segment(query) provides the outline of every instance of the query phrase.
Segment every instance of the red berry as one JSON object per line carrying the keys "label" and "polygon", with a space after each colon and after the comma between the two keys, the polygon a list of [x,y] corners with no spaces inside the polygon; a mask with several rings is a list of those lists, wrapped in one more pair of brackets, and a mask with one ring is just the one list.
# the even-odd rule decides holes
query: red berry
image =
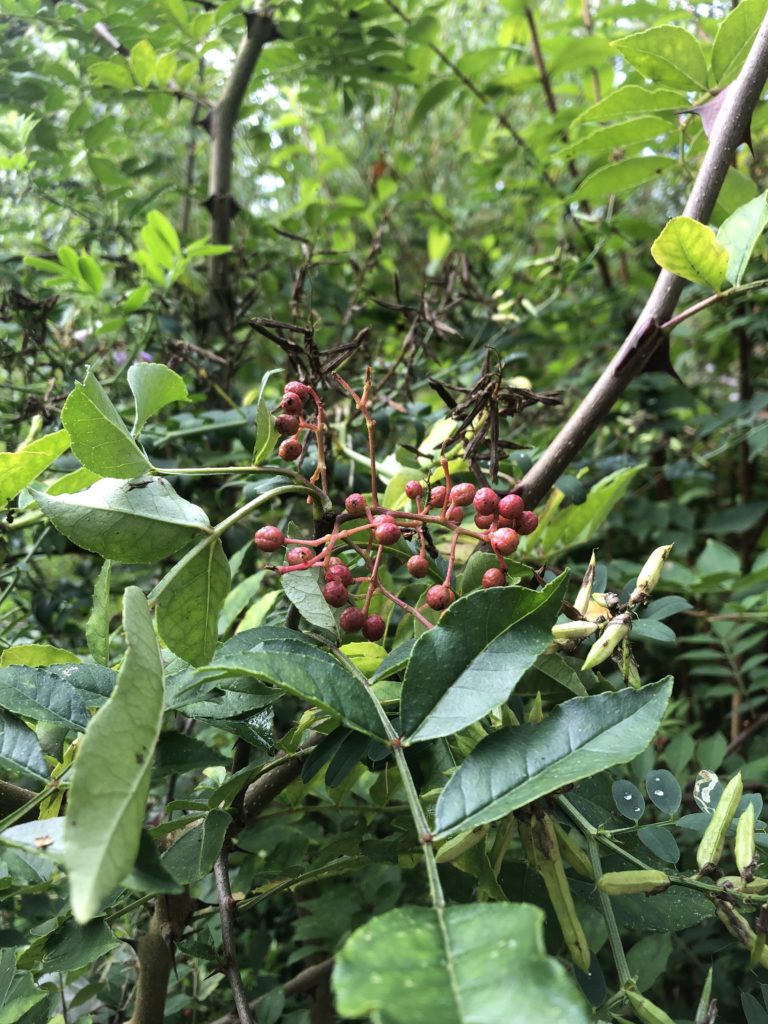
{"label": "red berry", "polygon": [[354,577],[351,571],[345,563],[330,565],[325,573],[325,579],[327,583],[333,581],[341,583],[344,587],[349,587],[353,581]]}
{"label": "red berry", "polygon": [[533,511],[524,511],[519,518],[517,530],[522,535],[528,535],[532,533],[537,529],[539,522],[538,516]]}
{"label": "red berry", "polygon": [[278,415],[275,419],[274,424],[278,433],[285,436],[295,435],[299,428],[299,420],[297,416],[291,415]]}
{"label": "red berry", "polygon": [[345,502],[345,509],[350,515],[359,516],[364,514],[367,507],[367,503],[365,498],[361,493],[353,492],[346,497]]}
{"label": "red berry", "polygon": [[283,397],[280,403],[280,406],[286,414],[296,415],[302,410],[303,402],[299,395],[293,392],[286,392]]}
{"label": "red berry", "polygon": [[524,509],[524,501],[519,495],[513,494],[507,494],[500,500],[498,509],[500,515],[508,519],[516,519]]}
{"label": "red berry", "polygon": [[488,487],[483,487],[476,492],[473,501],[474,507],[477,513],[484,516],[493,514],[497,509],[499,505],[499,498],[495,491]]}
{"label": "red berry", "polygon": [[452,504],[448,506],[445,512],[444,518],[448,521],[458,525],[463,521],[464,515],[464,509],[458,505]]}
{"label": "red berry", "polygon": [[314,552],[308,547],[299,546],[291,548],[287,551],[286,558],[287,563],[291,565],[296,565],[303,564],[310,561],[314,557]]}
{"label": "red berry", "polygon": [[484,530],[490,528],[494,522],[495,518],[494,514],[477,514],[474,518],[474,522],[479,528]]}
{"label": "red berry", "polygon": [[476,491],[475,485],[469,483],[461,483],[452,487],[449,494],[449,499],[452,504],[459,506],[467,506],[472,504]]}
{"label": "red berry", "polygon": [[301,399],[302,404],[310,397],[311,391],[308,385],[298,381],[289,381],[284,388],[284,392],[289,393],[294,393]]}
{"label": "red berry", "polygon": [[504,556],[511,554],[517,549],[519,542],[519,536],[517,532],[511,528],[501,527],[492,533],[489,541],[492,548],[496,554]]}
{"label": "red berry", "polygon": [[421,497],[423,492],[423,486],[418,480],[409,480],[405,486],[405,494],[411,499],[416,499]]}
{"label": "red berry", "polygon": [[429,564],[426,558],[419,555],[413,555],[407,561],[406,566],[410,574],[416,578],[423,578],[429,573]]}
{"label": "red berry", "polygon": [[382,638],[386,630],[386,625],[384,619],[378,615],[372,615],[367,617],[362,627],[362,633],[369,641],[377,641]]}
{"label": "red berry", "polygon": [[373,534],[375,539],[378,544],[389,545],[393,545],[400,539],[401,533],[400,527],[393,521],[385,521],[379,523],[374,529]]}
{"label": "red berry", "polygon": [[366,616],[361,610],[355,607],[348,607],[342,613],[339,620],[339,625],[343,631],[353,633],[359,631],[363,626],[366,621]]}
{"label": "red berry", "polygon": [[370,524],[375,528],[380,525],[386,523],[390,524],[395,523],[395,518],[391,514],[386,513],[382,514],[379,514],[373,517]]}
{"label": "red berry", "polygon": [[426,597],[426,602],[429,607],[435,610],[441,611],[447,608],[453,601],[455,596],[452,590],[448,587],[444,585],[434,585],[427,590]]}
{"label": "red berry", "polygon": [[258,529],[254,534],[254,543],[261,551],[270,552],[278,550],[284,544],[284,536],[281,530],[274,526],[265,526]]}
{"label": "red berry", "polygon": [[281,443],[278,449],[278,453],[279,457],[286,461],[294,461],[300,456],[302,449],[301,443],[296,438],[288,438]]}
{"label": "red berry", "polygon": [[334,607],[341,607],[346,604],[349,598],[349,594],[347,588],[340,582],[333,580],[324,585],[322,592],[325,600],[328,604]]}
{"label": "red berry", "polygon": [[504,586],[506,581],[505,573],[499,568],[490,568],[483,574],[482,581],[482,588],[487,589],[499,586]]}
{"label": "red berry", "polygon": [[444,504],[446,493],[446,487],[442,485],[434,487],[431,492],[429,504],[430,507],[440,507]]}

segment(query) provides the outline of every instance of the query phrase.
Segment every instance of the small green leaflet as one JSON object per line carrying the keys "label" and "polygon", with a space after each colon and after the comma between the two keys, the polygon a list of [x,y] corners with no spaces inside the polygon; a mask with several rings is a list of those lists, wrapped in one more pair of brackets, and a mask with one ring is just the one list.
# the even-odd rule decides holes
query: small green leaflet
{"label": "small green leaflet", "polygon": [[0,767],[10,771],[27,773],[44,781],[48,779],[49,771],[35,733],[15,717],[0,710]]}
{"label": "small green leaflet", "polygon": [[134,396],[135,408],[135,421],[132,433],[138,436],[148,419],[165,406],[174,402],[188,402],[189,398],[186,386],[182,378],[167,366],[156,363],[135,363],[127,371],[128,384]]}
{"label": "small green leaflet", "polygon": [[694,283],[705,285],[715,291],[719,290],[725,278],[729,265],[729,252],[710,228],[689,217],[681,216],[669,220],[651,247],[651,253],[655,261],[666,270]]}
{"label": "small green leaflet", "polygon": [[218,635],[218,618],[230,586],[230,569],[219,537],[214,539],[184,565],[171,570],[172,578],[157,600],[157,626],[160,637],[173,653],[193,666],[205,664],[213,657]]}
{"label": "small green leaflet", "polygon": [[295,606],[305,620],[312,625],[328,630],[338,636],[337,620],[332,609],[323,598],[320,579],[321,571],[318,567],[310,569],[282,573],[280,579],[283,589],[290,602]]}
{"label": "small green leaflet", "polygon": [[271,454],[278,436],[274,423],[274,419],[269,408],[265,394],[266,386],[270,377],[280,370],[275,369],[265,372],[262,378],[258,394],[255,420],[256,426],[256,432],[252,460],[253,465],[261,465]]}
{"label": "small green leaflet", "polygon": [[149,788],[153,754],[162,721],[164,698],[163,666],[145,596],[137,587],[128,587],[124,593],[123,619],[127,648],[113,693],[89,724],[76,758],[67,807],[65,834],[65,861],[69,878],[71,906],[75,920],[82,925],[96,916],[103,900],[132,869],[138,850]]}
{"label": "small green leaflet", "polygon": [[385,1024],[538,1024],[587,1024],[589,1018],[581,995],[561,963],[545,954],[543,939],[544,912],[528,903],[455,905],[442,910],[408,906],[395,909],[371,920],[352,934],[338,953],[332,981],[338,1011],[344,1019],[373,1018]]}
{"label": "small green leaflet", "polygon": [[526,724],[501,730],[481,741],[448,782],[437,803],[436,814],[437,839],[493,821],[560,788],[632,759],[644,750],[654,737],[671,695],[672,679],[668,678],[655,684],[569,700],[558,706],[539,724]]}
{"label": "small green leaflet", "polygon": [[700,44],[692,34],[677,26],[663,25],[641,31],[614,41],[612,45],[644,76],[662,85],[688,90],[703,91],[707,88],[707,66]]}
{"label": "small green leaflet", "polygon": [[89,368],[83,382],[77,382],[62,408],[62,423],[70,434],[72,451],[85,467],[105,477],[130,478],[138,477],[150,470],[151,466],[146,456],[133,439],[114,406]]}
{"label": "small green leaflet", "polygon": [[94,586],[92,609],[85,626],[86,641],[90,653],[95,662],[101,665],[109,666],[110,603],[111,563],[107,558],[103,564]]}
{"label": "small green leaflet", "polygon": [[0,452],[0,507],[4,506],[22,490],[35,480],[44,470],[70,447],[69,433],[65,430],[60,430],[36,439],[16,452]]}
{"label": "small green leaflet", "polygon": [[735,210],[721,225],[717,233],[717,243],[724,247],[728,255],[727,278],[734,286],[741,283],[754,249],[768,222],[768,192],[764,192],[749,202]]}

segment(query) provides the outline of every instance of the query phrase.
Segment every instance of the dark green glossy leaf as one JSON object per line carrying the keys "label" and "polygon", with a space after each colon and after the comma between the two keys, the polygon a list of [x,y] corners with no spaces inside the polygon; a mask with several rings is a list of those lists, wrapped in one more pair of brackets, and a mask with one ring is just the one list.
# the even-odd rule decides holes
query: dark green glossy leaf
{"label": "dark green glossy leaf", "polygon": [[612,795],[616,808],[622,816],[636,822],[643,816],[645,809],[645,801],[639,789],[633,784],[627,780],[616,780],[612,786]]}
{"label": "dark green glossy leaf", "polygon": [[164,855],[162,859],[163,866],[179,884],[190,884],[205,876],[211,869],[222,848],[232,818],[227,812],[220,810],[211,810],[205,817],[186,830],[183,834]]}
{"label": "dark green glossy leaf", "polygon": [[437,802],[436,827],[441,836],[492,821],[553,791],[618,764],[626,763],[645,749],[653,738],[660,723],[671,693],[672,680],[664,680],[640,689],[629,689],[582,698],[575,698],[560,705],[538,725],[527,724],[498,731],[481,742],[453,775]]}
{"label": "dark green glossy leaf", "polygon": [[648,795],[653,804],[666,815],[670,816],[676,813],[680,806],[682,798],[682,790],[675,776],[669,771],[665,769],[654,769],[646,775],[645,784]]}
{"label": "dark green glossy leaf", "polygon": [[80,969],[93,963],[120,944],[118,939],[103,919],[98,918],[82,926],[71,920],[65,923],[46,943],[42,964],[44,970],[62,972]]}
{"label": "dark green glossy leaf", "polygon": [[48,671],[19,665],[0,668],[0,707],[28,720],[48,722],[83,731],[88,723],[88,714],[84,701],[74,688],[58,676]]}
{"label": "dark green glossy leaf", "polygon": [[539,593],[526,588],[508,587],[475,592],[455,602],[442,617],[438,625],[417,640],[407,668],[403,689],[401,709],[403,731],[410,743],[449,735],[477,721],[494,707],[506,701],[523,675],[551,643],[551,628],[560,612],[568,575],[562,574]]}
{"label": "dark green glossy leaf", "polygon": [[648,850],[661,860],[668,863],[675,864],[679,861],[681,854],[675,838],[669,830],[661,827],[648,825],[640,828],[637,833],[638,838]]}
{"label": "dark green glossy leaf", "polygon": [[47,780],[49,771],[35,733],[15,717],[4,712],[0,712],[0,767],[9,771],[26,773],[42,780]]}

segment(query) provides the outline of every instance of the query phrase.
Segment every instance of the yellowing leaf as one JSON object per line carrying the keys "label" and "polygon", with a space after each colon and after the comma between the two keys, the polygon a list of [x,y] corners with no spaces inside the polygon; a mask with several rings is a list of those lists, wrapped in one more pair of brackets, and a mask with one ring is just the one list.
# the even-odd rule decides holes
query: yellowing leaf
{"label": "yellowing leaf", "polygon": [[669,221],[651,247],[651,253],[655,261],[663,268],[689,281],[707,286],[717,292],[720,288],[728,271],[729,257],[728,250],[718,242],[714,232],[708,227],[689,217],[681,216]]}

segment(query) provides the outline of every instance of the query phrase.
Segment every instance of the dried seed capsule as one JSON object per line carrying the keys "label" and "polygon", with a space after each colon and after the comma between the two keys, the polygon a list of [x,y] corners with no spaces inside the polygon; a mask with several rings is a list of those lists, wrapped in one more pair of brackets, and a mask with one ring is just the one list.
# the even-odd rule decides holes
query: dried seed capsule
{"label": "dried seed capsule", "polygon": [[591,954],[586,937],[579,919],[564,868],[553,821],[550,815],[545,812],[533,816],[531,820],[531,836],[536,868],[541,875],[562,931],[565,942],[574,963],[583,971],[588,971],[591,959]]}
{"label": "dried seed capsule", "polygon": [[572,641],[580,641],[592,635],[597,631],[598,627],[597,623],[586,621],[569,621],[553,626],[551,631],[553,639],[556,643],[562,644],[566,644]]}
{"label": "dried seed capsule", "polygon": [[635,990],[625,990],[624,994],[631,1005],[641,1024],[676,1024],[669,1015],[650,1000]]}
{"label": "dried seed capsule", "polygon": [[587,612],[593,588],[596,570],[596,558],[595,551],[593,551],[578,593],[573,603],[576,610],[583,616]]}
{"label": "dried seed capsule", "polygon": [[638,575],[635,588],[630,596],[628,604],[630,605],[647,603],[660,578],[663,567],[674,545],[669,544],[654,550],[642,568]]}
{"label": "dried seed capsule", "polygon": [[651,869],[605,872],[597,881],[598,888],[607,895],[614,896],[633,894],[641,894],[652,895],[662,892],[668,888],[671,883],[669,878],[663,871]]}
{"label": "dried seed capsule", "polygon": [[743,880],[748,882],[752,880],[757,864],[755,838],[755,811],[754,804],[750,802],[744,812],[740,815],[737,825],[734,851],[736,865]]}
{"label": "dried seed capsule", "polygon": [[700,871],[718,864],[723,851],[727,832],[736,812],[743,793],[743,784],[740,772],[726,786],[711,817],[697,849],[696,858]]}
{"label": "dried seed capsule", "polygon": [[589,652],[582,666],[582,670],[591,669],[607,660],[618,646],[629,634],[631,630],[631,616],[626,612],[610,620],[605,627],[601,635],[595,642]]}
{"label": "dried seed capsule", "polygon": [[731,903],[725,899],[715,898],[714,903],[716,915],[729,933],[743,946],[756,956],[756,962],[763,966],[768,966],[768,950],[764,945],[763,936],[758,936],[745,918],[737,912]]}

